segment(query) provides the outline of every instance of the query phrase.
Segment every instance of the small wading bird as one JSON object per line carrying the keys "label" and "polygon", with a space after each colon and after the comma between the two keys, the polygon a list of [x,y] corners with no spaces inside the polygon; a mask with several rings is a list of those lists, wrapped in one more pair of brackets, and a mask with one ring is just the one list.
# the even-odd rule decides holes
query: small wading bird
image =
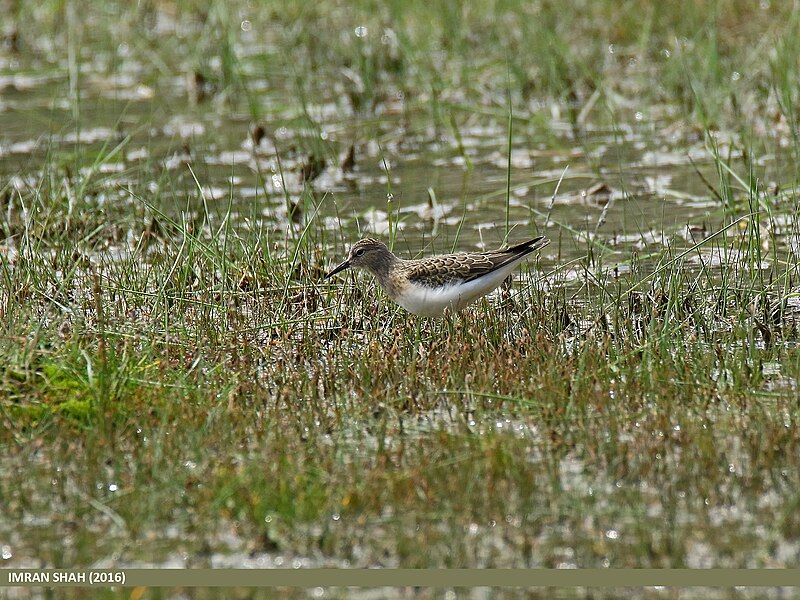
{"label": "small wading bird", "polygon": [[381,287],[392,300],[410,312],[422,316],[441,316],[447,308],[457,311],[497,288],[519,264],[525,257],[550,243],[547,238],[541,236],[504,249],[484,252],[459,253],[434,256],[417,260],[405,260],[396,256],[380,241],[369,238],[360,240],[351,247],[347,259],[327,274],[325,280],[346,269],[353,267],[367,270],[374,275]]}

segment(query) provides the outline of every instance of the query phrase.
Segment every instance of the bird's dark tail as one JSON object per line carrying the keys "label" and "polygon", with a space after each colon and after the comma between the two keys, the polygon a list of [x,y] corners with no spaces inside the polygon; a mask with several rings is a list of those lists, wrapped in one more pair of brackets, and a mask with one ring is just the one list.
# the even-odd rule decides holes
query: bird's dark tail
{"label": "bird's dark tail", "polygon": [[550,240],[544,236],[540,236],[515,245],[503,250],[504,253],[508,253],[516,255],[526,255],[544,247],[550,243]]}
{"label": "bird's dark tail", "polygon": [[484,254],[489,257],[493,265],[488,271],[479,273],[468,279],[466,281],[474,280],[486,274],[497,270],[511,263],[515,263],[524,257],[549,244],[550,240],[543,236],[539,237],[517,244],[508,248],[486,253]]}

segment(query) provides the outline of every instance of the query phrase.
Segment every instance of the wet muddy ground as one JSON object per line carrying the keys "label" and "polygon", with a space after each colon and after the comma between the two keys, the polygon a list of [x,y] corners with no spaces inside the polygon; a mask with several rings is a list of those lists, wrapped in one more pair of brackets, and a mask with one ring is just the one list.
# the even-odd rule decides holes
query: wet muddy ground
{"label": "wet muddy ground", "polygon": [[[537,71],[514,48],[545,35],[518,25],[528,9],[554,20],[551,8],[509,7],[507,51],[486,51],[498,30],[480,28],[481,14],[436,12],[428,26],[440,37],[423,37],[417,8],[309,9],[200,8],[153,3],[88,17],[76,6],[13,9],[0,54],[0,263],[3,280],[3,379],[0,547],[9,566],[153,566],[788,567],[797,564],[797,355],[798,141],[790,25],[746,56],[720,42],[712,54],[702,31],[751,33],[746,7],[679,37],[655,34],[647,44],[615,13],[617,30],[587,30],[592,59],[575,49],[565,57],[587,69],[579,78],[553,41],[537,54],[565,71]],[[457,318],[426,322],[396,310],[365,276],[320,281],[353,241],[368,234],[386,239],[402,257],[491,248],[538,234],[554,240],[506,289]],[[791,24],[798,14],[762,6],[752,20]]]}

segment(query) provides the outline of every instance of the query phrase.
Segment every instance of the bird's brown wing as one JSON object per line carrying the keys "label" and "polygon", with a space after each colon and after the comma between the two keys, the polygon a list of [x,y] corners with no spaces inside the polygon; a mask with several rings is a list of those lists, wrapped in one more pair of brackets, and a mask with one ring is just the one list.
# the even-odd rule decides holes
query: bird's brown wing
{"label": "bird's brown wing", "polygon": [[487,273],[496,270],[520,259],[549,244],[549,240],[542,236],[517,244],[508,248],[485,253],[481,253],[492,261],[493,267],[484,273],[476,273],[465,280],[468,281],[474,280]]}
{"label": "bird's brown wing", "polygon": [[505,249],[476,253],[460,253],[436,256],[420,260],[406,261],[404,266],[411,282],[432,287],[460,282],[468,282],[477,279],[525,256],[546,245],[550,241],[543,237],[539,237]]}
{"label": "bird's brown wing", "polygon": [[410,281],[417,284],[433,287],[472,280],[493,270],[494,264],[488,254],[480,253],[458,253],[456,254],[440,255],[424,259],[405,262],[404,266]]}

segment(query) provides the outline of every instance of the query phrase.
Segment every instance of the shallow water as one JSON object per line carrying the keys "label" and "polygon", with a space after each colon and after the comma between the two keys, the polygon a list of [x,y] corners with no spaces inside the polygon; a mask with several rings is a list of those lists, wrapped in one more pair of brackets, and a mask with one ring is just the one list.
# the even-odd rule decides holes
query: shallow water
{"label": "shallow water", "polygon": [[[62,56],[44,62],[38,54],[6,53],[0,63],[0,182],[29,194],[55,159],[67,178],[79,171],[91,179],[101,201],[143,209],[131,192],[160,206],[196,214],[207,211],[221,219],[231,206],[233,226],[285,232],[291,204],[305,206],[305,214],[294,213],[295,220],[317,219],[340,234],[344,245],[366,234],[388,236],[390,225],[397,225],[397,250],[408,255],[495,247],[506,239],[506,184],[508,169],[508,123],[501,110],[487,115],[477,106],[461,105],[450,122],[432,118],[425,105],[407,103],[400,92],[385,99],[368,115],[356,113],[333,84],[327,97],[298,98],[298,91],[276,73],[248,73],[247,85],[262,116],[253,120],[241,102],[209,83],[197,82],[192,70],[179,62],[167,73],[140,63],[125,43],[110,51],[87,43],[79,56],[80,77],[70,76],[70,63]],[[676,121],[669,107],[618,107],[614,126],[570,123],[568,107],[554,103],[517,109],[512,128],[508,220],[510,241],[542,232],[558,242],[544,252],[544,264],[586,256],[588,238],[602,244],[609,264],[628,261],[631,253],[658,252],[667,244],[680,251],[726,223],[722,203],[708,187],[720,185],[714,158],[704,135]],[[790,180],[787,156],[766,155],[754,165],[754,177],[766,171],[772,180],[759,181],[766,196],[781,189],[775,181]],[[741,142],[735,134],[715,132],[719,154],[735,164]],[[247,46],[249,61],[267,60],[274,47]],[[352,145],[354,166],[342,169]],[[310,204],[302,198],[304,188],[310,191]],[[303,168],[314,178],[304,182]]]}
{"label": "shallow water", "polygon": [[[550,289],[565,287],[578,294],[604,275],[630,279],[623,290],[656,269],[667,248],[673,257],[706,239],[713,241],[684,257],[687,272],[721,274],[744,264],[779,274],[800,244],[795,198],[787,185],[795,176],[790,145],[783,141],[748,164],[740,149],[745,143],[734,132],[712,132],[717,151],[743,181],[720,169],[705,133],[683,123],[673,107],[614,104],[575,120],[575,106],[547,99],[514,106],[510,160],[508,112],[501,92],[492,106],[451,97],[437,105],[423,89],[412,100],[392,88],[369,110],[356,110],[341,85],[341,72],[307,90],[289,74],[269,68],[270,57],[282,51],[274,39],[249,34],[238,49],[250,99],[239,88],[201,81],[187,56],[162,52],[147,63],[143,49],[87,37],[73,58],[58,43],[32,39],[18,51],[0,50],[0,207],[8,236],[0,242],[0,257],[13,259],[20,229],[14,223],[25,218],[40,189],[58,190],[69,209],[113,215],[100,227],[112,229],[130,221],[135,230],[155,206],[180,222],[204,221],[209,238],[227,221],[234,232],[257,232],[273,241],[295,236],[306,227],[321,232],[323,268],[338,263],[348,244],[364,235],[395,236],[395,251],[408,258],[446,251],[482,249],[544,233],[554,241],[541,254],[538,265]],[[744,484],[732,483],[728,497],[698,510],[682,490],[664,499],[661,486],[672,476],[646,473],[639,488],[616,479],[615,465],[597,465],[570,451],[546,466],[547,441],[533,408],[521,417],[490,406],[473,421],[437,408],[391,432],[389,443],[416,445],[429,436],[469,431],[471,437],[499,436],[525,451],[523,462],[576,500],[562,501],[562,522],[543,529],[535,542],[548,550],[532,562],[560,567],[591,564],[600,555],[637,556],[647,523],[660,523],[666,511],[689,539],[696,522],[711,521],[709,539],[726,524],[752,526],[758,544],[772,544],[774,556],[757,564],[791,565],[799,553],[789,535],[771,541],[767,510],[786,510],[787,499],[777,491],[742,499]],[[39,541],[66,564],[90,555],[100,566],[145,564],[146,558],[123,546],[127,534],[110,507],[127,491],[117,478],[98,481],[91,495],[104,501],[84,509],[86,532],[58,516],[63,503],[88,495],[59,471],[58,458],[43,450],[34,457],[19,453],[0,467],[0,482],[29,482],[29,488],[15,492],[15,510],[30,491],[29,519],[21,527],[0,521],[9,536],[0,545],[17,567],[37,564],[25,538]],[[182,529],[139,532],[158,549],[160,566],[347,566],[333,553],[254,549],[230,518],[208,536],[215,548],[203,557],[181,548]],[[467,549],[484,565],[519,564],[519,524],[489,515],[463,531],[459,523],[431,527],[443,537],[471,537]],[[623,425],[620,442],[636,441],[650,450],[671,437],[676,443],[654,454],[654,465],[681,462],[680,431],[644,420]],[[741,566],[748,558],[736,549],[745,544],[733,534],[722,545],[724,557],[703,539],[691,541],[681,559],[688,567]],[[354,423],[340,435],[356,454],[367,456],[379,445],[371,424]],[[754,200],[766,215],[758,228],[763,255],[756,264],[746,238],[753,230],[746,189],[750,176],[759,186]],[[747,460],[737,435],[721,433],[709,438],[733,465],[732,481]],[[796,384],[778,361],[765,363],[766,392],[794,391]],[[107,244],[93,251],[113,261],[136,243],[138,236],[110,230]],[[653,537],[653,564],[670,560],[670,542]],[[332,517],[332,524],[356,539],[364,524]],[[375,525],[389,539],[396,515],[384,514]],[[733,180],[734,193],[726,201],[716,195],[724,178]],[[548,489],[535,489],[542,507],[553,499]],[[636,503],[647,515],[621,511],[626,502]],[[81,464],[63,466],[79,482]],[[106,537],[99,557],[94,545],[100,530]],[[600,517],[574,518],[573,507]],[[711,423],[728,408],[709,408]],[[309,524],[309,538],[318,536],[319,524]],[[733,222],[725,236],[709,237]],[[714,382],[727,375],[721,371],[708,374]],[[370,565],[370,547],[360,556]]]}

